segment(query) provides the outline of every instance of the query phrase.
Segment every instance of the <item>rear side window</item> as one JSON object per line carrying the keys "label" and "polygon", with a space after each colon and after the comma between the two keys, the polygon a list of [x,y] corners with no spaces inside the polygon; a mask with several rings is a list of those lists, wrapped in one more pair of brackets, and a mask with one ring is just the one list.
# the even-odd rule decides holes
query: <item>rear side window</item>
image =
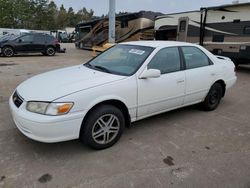
{"label": "rear side window", "polygon": [[53,42],[55,38],[52,36],[48,36],[50,35],[46,36],[46,42],[51,43]]}
{"label": "rear side window", "polygon": [[180,71],[181,68],[179,51],[177,47],[172,47],[170,48],[166,48],[161,50],[156,54],[148,65],[148,69],[157,69],[161,71],[161,74],[164,74],[173,72]]}
{"label": "rear side window", "polygon": [[45,36],[43,35],[35,35],[34,38],[34,42],[45,43]]}
{"label": "rear side window", "polygon": [[210,62],[206,54],[205,54],[199,49],[195,47],[182,47],[182,49],[184,57],[186,64],[186,69],[191,69],[195,68],[202,67],[210,65]]}

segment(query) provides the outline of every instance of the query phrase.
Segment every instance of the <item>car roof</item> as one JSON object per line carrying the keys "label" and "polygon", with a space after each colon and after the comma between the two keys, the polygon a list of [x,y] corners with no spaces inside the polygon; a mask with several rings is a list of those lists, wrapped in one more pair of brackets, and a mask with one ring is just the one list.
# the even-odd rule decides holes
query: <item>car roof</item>
{"label": "car roof", "polygon": [[197,45],[189,43],[184,42],[172,41],[134,41],[130,42],[124,42],[119,44],[122,44],[131,45],[146,46],[155,48],[162,47],[160,48],[164,47],[181,46],[197,46]]}
{"label": "car roof", "polygon": [[46,33],[24,33],[21,35],[40,35],[49,36],[53,36]]}

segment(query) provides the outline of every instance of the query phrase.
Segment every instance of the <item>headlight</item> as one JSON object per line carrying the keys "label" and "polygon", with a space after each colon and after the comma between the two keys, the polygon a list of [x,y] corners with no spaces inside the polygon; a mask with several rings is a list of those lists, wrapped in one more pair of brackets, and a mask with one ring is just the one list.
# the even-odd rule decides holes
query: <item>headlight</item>
{"label": "headlight", "polygon": [[28,102],[26,108],[28,111],[40,114],[47,115],[54,115],[52,116],[67,114],[73,106],[73,103],[57,103],[39,102],[35,102],[31,101],[33,102]]}

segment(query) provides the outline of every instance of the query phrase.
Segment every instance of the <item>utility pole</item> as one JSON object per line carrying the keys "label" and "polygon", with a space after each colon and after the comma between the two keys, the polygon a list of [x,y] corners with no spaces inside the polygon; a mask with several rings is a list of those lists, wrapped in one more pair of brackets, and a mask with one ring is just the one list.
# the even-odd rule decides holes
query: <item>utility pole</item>
{"label": "utility pole", "polygon": [[109,43],[115,43],[115,31],[116,17],[115,13],[116,5],[116,0],[109,0]]}

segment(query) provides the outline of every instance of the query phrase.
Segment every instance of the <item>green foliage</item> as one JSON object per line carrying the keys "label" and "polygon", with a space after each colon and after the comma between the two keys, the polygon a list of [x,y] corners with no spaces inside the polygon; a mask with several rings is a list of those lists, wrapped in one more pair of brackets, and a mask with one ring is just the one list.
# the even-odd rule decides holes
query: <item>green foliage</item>
{"label": "green foliage", "polygon": [[71,6],[67,11],[62,4],[59,9],[54,1],[44,0],[0,0],[0,28],[18,28],[46,30],[51,30],[62,29],[66,27],[75,27],[76,24],[83,21],[88,21],[94,18],[96,18],[92,9],[89,11],[84,7],[76,13]]}

